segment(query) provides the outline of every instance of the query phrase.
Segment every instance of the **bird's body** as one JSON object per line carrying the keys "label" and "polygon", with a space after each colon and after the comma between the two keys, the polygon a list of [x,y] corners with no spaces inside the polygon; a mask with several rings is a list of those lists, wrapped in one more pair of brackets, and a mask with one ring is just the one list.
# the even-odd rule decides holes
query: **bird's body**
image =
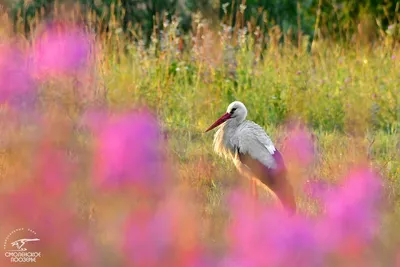
{"label": "bird's body", "polygon": [[237,125],[234,120],[228,121],[217,130],[214,139],[214,148],[215,152],[226,157],[231,157],[236,160],[236,153],[249,154],[251,153],[255,159],[256,159],[266,166],[273,168],[277,168],[277,163],[273,156],[276,150],[270,138],[259,125],[251,121],[246,120]]}
{"label": "bird's body", "polygon": [[245,119],[247,115],[247,110],[243,103],[236,101],[228,106],[227,113],[214,123],[207,131],[212,129],[223,123],[214,136],[214,148],[215,152],[222,156],[232,159],[236,167],[242,174],[251,179],[256,178],[273,191],[287,209],[294,212],[296,210],[296,206],[292,188],[286,177],[286,169],[281,154],[275,147],[273,143],[262,127],[255,123]]}

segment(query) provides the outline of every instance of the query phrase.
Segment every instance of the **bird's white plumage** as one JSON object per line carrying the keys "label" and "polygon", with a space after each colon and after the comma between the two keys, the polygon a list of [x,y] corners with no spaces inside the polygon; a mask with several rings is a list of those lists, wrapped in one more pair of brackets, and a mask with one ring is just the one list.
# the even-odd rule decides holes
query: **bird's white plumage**
{"label": "bird's white plumage", "polygon": [[246,154],[259,161],[268,168],[276,168],[277,165],[273,155],[275,153],[276,149],[273,143],[262,127],[251,121],[245,120],[247,113],[247,109],[241,102],[235,101],[229,105],[227,112],[230,113],[234,108],[233,117],[227,121],[219,128],[214,137],[214,149],[217,153],[226,157],[232,157],[237,164],[237,152],[240,151],[240,153]]}
{"label": "bird's white plumage", "polygon": [[272,155],[274,154],[276,150],[269,136],[267,135],[262,127],[251,121],[246,120],[239,125],[234,135],[231,139],[232,144],[238,148],[241,153],[250,155],[253,158],[259,161],[269,168],[275,168],[276,164],[275,160]]}
{"label": "bird's white plumage", "polygon": [[262,127],[251,121],[245,120],[234,129],[230,121],[226,122],[216,133],[214,139],[214,149],[217,153],[226,157],[231,157],[235,160],[237,157],[236,153],[238,152],[249,155],[253,158],[259,161],[268,168],[276,168],[276,163],[273,154],[275,153],[276,149],[269,136],[265,132]]}

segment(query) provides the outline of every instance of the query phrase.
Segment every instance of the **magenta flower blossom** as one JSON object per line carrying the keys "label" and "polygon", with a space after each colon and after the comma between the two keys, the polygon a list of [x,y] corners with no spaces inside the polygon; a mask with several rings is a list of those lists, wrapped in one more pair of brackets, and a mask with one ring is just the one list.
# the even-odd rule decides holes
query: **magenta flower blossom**
{"label": "magenta flower blossom", "polygon": [[182,266],[197,267],[210,266],[212,258],[206,258],[204,251],[199,243],[198,234],[194,229],[198,229],[196,220],[191,211],[187,210],[188,206],[180,199],[171,199],[167,198],[155,206],[143,205],[132,211],[126,220],[123,235],[122,250],[125,256],[126,266]]}
{"label": "magenta flower blossom", "polygon": [[70,237],[69,246],[66,250],[67,250],[68,254],[66,255],[71,263],[73,263],[73,266],[97,266],[99,265],[96,260],[98,257],[95,250],[93,245],[87,234],[81,233],[74,233],[74,235]]}
{"label": "magenta flower blossom", "polygon": [[266,206],[255,202],[243,193],[235,193],[230,206],[232,213],[233,220],[228,233],[231,239],[231,249],[228,257],[224,259],[222,266],[226,267],[235,266],[292,266],[294,262],[300,266],[320,266],[322,258],[313,229],[314,225],[313,222],[301,216],[289,216],[283,210],[276,207]]}
{"label": "magenta flower blossom", "polygon": [[173,240],[171,215],[165,212],[159,211],[154,214],[147,212],[136,212],[128,219],[126,231],[124,237],[123,249],[128,258],[129,265],[140,266],[160,266],[160,264],[168,259],[170,251],[169,250],[173,245]]}
{"label": "magenta flower blossom", "polygon": [[93,180],[95,187],[104,190],[113,190],[134,188],[140,190],[158,192],[164,190],[166,174],[163,171],[163,152],[160,145],[161,135],[156,120],[148,113],[141,112],[105,118],[99,122],[99,114],[93,123],[93,128],[96,134],[96,141],[95,157],[93,169]]}
{"label": "magenta flower blossom", "polygon": [[[40,250],[42,254],[47,256],[41,259],[41,263],[45,266],[46,261],[59,266],[64,266],[60,263],[72,262],[72,266],[88,266],[93,260],[91,252],[92,246],[91,240],[87,236],[80,233],[81,229],[78,225],[79,219],[65,206],[65,202],[55,197],[47,191],[43,191],[41,187],[34,184],[27,186],[7,195],[0,196],[0,213],[3,225],[8,225],[14,227],[23,225],[35,230],[40,238]],[[77,246],[81,249],[85,248],[86,251],[79,252],[86,252],[85,257],[77,255]],[[58,255],[55,259],[53,255]]]}
{"label": "magenta flower blossom", "polygon": [[27,68],[27,62],[22,51],[12,47],[11,45],[0,45],[0,104],[8,104],[11,106],[19,108],[31,108],[33,105],[35,100],[36,88],[35,84]]}
{"label": "magenta flower blossom", "polygon": [[342,186],[326,194],[324,204],[326,208],[325,215],[320,223],[320,233],[321,241],[328,249],[338,249],[345,243],[350,240],[360,245],[367,244],[377,234],[379,219],[378,206],[382,191],[382,186],[378,177],[371,171],[367,169],[360,169],[352,172],[345,179]]}
{"label": "magenta flower blossom", "polygon": [[73,167],[71,164],[67,164],[67,159],[63,152],[58,150],[50,145],[45,140],[39,150],[36,160],[37,160],[35,165],[36,171],[35,177],[36,179],[37,188],[45,192],[46,196],[52,198],[62,198],[66,192],[72,179]]}
{"label": "magenta flower blossom", "polygon": [[91,37],[82,29],[73,25],[63,24],[51,24],[46,28],[44,32],[37,37],[34,43],[33,52],[34,74],[40,78],[44,77],[45,78],[53,75],[74,74],[78,71],[83,70],[90,65],[91,61],[90,59],[91,45]]}
{"label": "magenta flower blossom", "polygon": [[300,125],[300,127],[289,126],[289,133],[283,144],[284,149],[283,152],[284,156],[290,161],[294,161],[304,166],[308,166],[314,159],[314,153],[315,151],[313,142],[310,134],[305,127]]}
{"label": "magenta flower blossom", "polygon": [[36,231],[40,240],[40,251],[44,256],[40,260],[41,266],[94,266],[95,253],[92,241],[81,224],[83,218],[79,218],[73,209],[70,209],[70,199],[67,193],[71,180],[70,174],[73,169],[66,156],[49,142],[45,137],[43,143],[37,147],[40,148],[34,156],[34,169],[32,173],[33,178],[11,192],[0,194],[0,216],[2,219],[2,225],[10,227],[28,227]]}
{"label": "magenta flower blossom", "polygon": [[378,207],[382,188],[378,177],[367,169],[354,170],[343,182],[343,186],[319,192],[322,196],[322,204],[325,208],[324,213],[315,218],[309,218],[302,214],[298,214],[294,216],[288,216],[283,210],[262,205],[254,201],[244,194],[239,192],[234,194],[231,202],[230,208],[232,215],[232,222],[228,234],[231,245],[228,256],[223,262],[222,266],[294,266],[323,266],[328,257],[336,254],[351,253],[356,256],[368,246],[376,235],[380,217]]}

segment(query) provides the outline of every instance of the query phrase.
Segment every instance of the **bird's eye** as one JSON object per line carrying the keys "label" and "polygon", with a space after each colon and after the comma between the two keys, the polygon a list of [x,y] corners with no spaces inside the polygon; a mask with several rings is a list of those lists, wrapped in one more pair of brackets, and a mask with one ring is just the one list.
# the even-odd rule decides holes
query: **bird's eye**
{"label": "bird's eye", "polygon": [[234,112],[237,108],[232,108],[230,113],[233,114]]}

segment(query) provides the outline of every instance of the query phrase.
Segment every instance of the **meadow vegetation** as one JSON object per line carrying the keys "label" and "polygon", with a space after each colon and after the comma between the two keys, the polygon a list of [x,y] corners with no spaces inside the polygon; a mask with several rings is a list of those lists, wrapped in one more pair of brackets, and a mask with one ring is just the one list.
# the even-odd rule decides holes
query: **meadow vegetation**
{"label": "meadow vegetation", "polygon": [[[346,43],[317,34],[320,26],[316,23],[314,36],[301,35],[293,40],[291,32],[285,32],[278,26],[271,26],[265,33],[256,27],[246,26],[213,25],[199,14],[194,15],[190,33],[182,35],[180,31],[180,21],[177,17],[165,18],[160,29],[154,31],[148,44],[139,38],[132,40],[132,35],[140,36],[136,29],[121,30],[121,22],[111,17],[106,31],[99,32],[98,18],[94,12],[74,8],[66,11],[59,7],[63,20],[78,24],[85,20],[84,28],[94,42],[90,55],[92,64],[89,71],[75,75],[45,79],[39,75],[36,111],[16,112],[6,103],[1,104],[0,193],[6,196],[26,184],[34,186],[36,177],[42,173],[36,159],[38,151],[53,146],[74,165],[73,180],[63,204],[79,215],[79,224],[89,225],[100,243],[105,242],[105,252],[117,243],[112,231],[118,231],[119,219],[126,210],[129,193],[98,195],[91,189],[88,181],[92,171],[91,154],[95,146],[89,133],[81,127],[88,110],[105,109],[118,113],[145,106],[156,115],[165,139],[167,156],[174,179],[175,196],[187,195],[190,205],[183,210],[197,214],[198,236],[218,255],[226,246],[225,229],[230,222],[225,199],[229,191],[239,184],[247,185],[238,175],[229,161],[216,156],[212,149],[212,134],[204,134],[204,130],[223,113],[230,102],[240,99],[249,110],[248,118],[263,126],[281,151],[290,151],[291,147],[283,147],[289,133],[288,126],[293,121],[301,121],[311,133],[316,157],[307,168],[297,169],[288,163],[292,171],[290,178],[295,186],[301,212],[311,217],[322,212],[304,190],[309,183],[322,181],[334,184],[339,183],[354,166],[366,165],[377,171],[384,183],[384,204],[380,232],[372,248],[371,266],[393,266],[399,248],[400,236],[397,229],[400,218],[400,121],[400,49],[397,37],[400,33],[399,21],[393,20],[388,29],[378,29],[371,42],[370,33],[371,18],[367,17],[359,24],[358,29]],[[44,28],[43,19],[38,13],[30,22],[35,30],[24,36],[22,24],[14,24],[5,11],[0,14],[0,44],[11,43],[25,52],[35,46],[36,35]],[[190,236],[190,228],[185,223],[181,242],[190,242],[184,236]],[[262,201],[271,201],[269,193],[259,189]],[[10,220],[0,233],[5,233],[16,220]],[[58,158],[52,153],[42,164]],[[190,225],[191,218],[184,221]]]}

